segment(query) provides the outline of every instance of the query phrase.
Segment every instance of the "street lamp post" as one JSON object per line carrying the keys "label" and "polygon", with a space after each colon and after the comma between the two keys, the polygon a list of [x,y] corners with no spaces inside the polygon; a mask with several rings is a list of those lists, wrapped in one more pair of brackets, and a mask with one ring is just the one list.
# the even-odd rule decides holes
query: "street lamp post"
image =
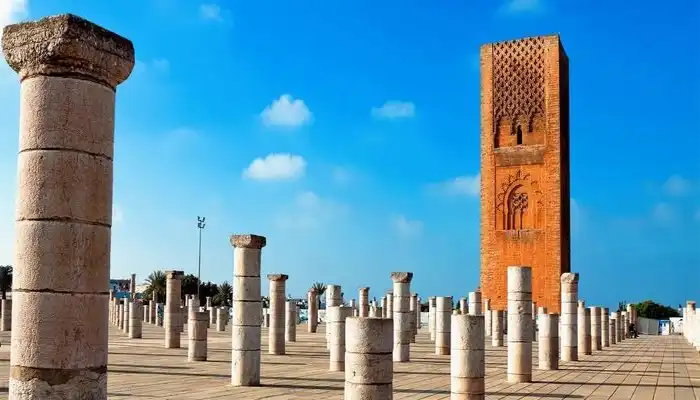
{"label": "street lamp post", "polygon": [[202,231],[205,226],[205,217],[197,216],[198,222],[197,226],[199,230],[199,241],[198,264],[197,288],[197,296],[198,302],[201,302],[200,292],[201,282],[201,259],[202,237]]}

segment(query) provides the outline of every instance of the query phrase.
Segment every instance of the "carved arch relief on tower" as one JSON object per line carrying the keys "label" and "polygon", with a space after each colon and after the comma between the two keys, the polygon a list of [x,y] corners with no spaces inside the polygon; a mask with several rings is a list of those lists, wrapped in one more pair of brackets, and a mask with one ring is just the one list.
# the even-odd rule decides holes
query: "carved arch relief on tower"
{"label": "carved arch relief on tower", "polygon": [[515,173],[509,175],[500,185],[496,200],[496,229],[501,230],[514,230],[541,229],[543,225],[544,214],[543,205],[543,196],[538,182],[532,179],[530,173],[526,173],[518,169]]}

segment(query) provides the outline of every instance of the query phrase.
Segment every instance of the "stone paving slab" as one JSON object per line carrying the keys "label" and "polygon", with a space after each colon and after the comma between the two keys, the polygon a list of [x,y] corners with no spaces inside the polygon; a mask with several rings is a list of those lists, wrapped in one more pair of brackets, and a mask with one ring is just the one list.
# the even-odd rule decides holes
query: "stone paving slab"
{"label": "stone paving slab", "polygon": [[[297,327],[297,343],[287,343],[287,356],[273,356],[266,354],[267,330],[263,328],[262,387],[236,388],[230,386],[230,332],[209,331],[209,362],[187,362],[187,339],[183,333],[182,349],[164,349],[164,329],[144,324],[143,339],[129,339],[120,331],[110,327],[108,398],[113,399],[336,399],[343,399],[344,372],[328,372],[329,358],[322,325],[316,334],[307,334],[305,324]],[[496,348],[486,345],[486,398],[490,400],[531,399],[573,399],[694,400],[700,400],[700,356],[680,337],[648,336],[630,340],[585,357],[578,362],[561,363],[559,371],[540,371],[536,369],[537,344],[534,342],[533,383],[509,384],[505,381],[506,367],[506,347]],[[450,356],[436,356],[426,328],[420,331],[417,342],[411,345],[411,363],[394,363],[394,398],[399,399],[449,399],[450,379]],[[6,398],[9,370],[9,332],[0,332],[0,399]]]}

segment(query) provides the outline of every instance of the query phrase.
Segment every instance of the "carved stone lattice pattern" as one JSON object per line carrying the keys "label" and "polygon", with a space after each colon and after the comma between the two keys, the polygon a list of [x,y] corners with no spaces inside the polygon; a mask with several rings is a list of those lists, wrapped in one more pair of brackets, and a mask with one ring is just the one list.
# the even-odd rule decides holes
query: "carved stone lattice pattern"
{"label": "carved stone lattice pattern", "polygon": [[528,197],[527,193],[519,192],[513,194],[510,200],[510,208],[514,210],[525,210],[528,205]]}
{"label": "carved stone lattice pattern", "polygon": [[519,40],[502,42],[494,45],[493,53],[494,118],[497,123],[502,119],[508,119],[512,121],[520,118],[529,122],[535,114],[543,114],[544,110],[544,40],[541,36]]}

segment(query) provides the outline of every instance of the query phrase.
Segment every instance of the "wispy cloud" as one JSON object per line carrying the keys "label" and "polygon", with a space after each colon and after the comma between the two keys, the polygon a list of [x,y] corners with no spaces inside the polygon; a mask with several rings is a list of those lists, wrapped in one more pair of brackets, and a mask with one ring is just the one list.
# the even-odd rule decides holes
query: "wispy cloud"
{"label": "wispy cloud", "polygon": [[423,229],[423,222],[418,220],[410,220],[404,215],[399,215],[391,219],[392,226],[396,232],[400,235],[404,237],[410,237],[421,236]]}
{"label": "wispy cloud", "polygon": [[480,174],[470,175],[459,176],[446,181],[428,185],[428,189],[432,191],[436,191],[441,194],[452,196],[459,196],[478,197],[480,194]]}
{"label": "wispy cloud", "polygon": [[257,158],[243,171],[243,177],[254,180],[294,180],[302,177],[305,173],[307,162],[302,156],[280,153],[268,154],[265,158]]}
{"label": "wispy cloud", "polygon": [[28,0],[0,0],[0,38],[2,35],[2,28],[7,25],[17,22],[25,18],[28,14]]}
{"label": "wispy cloud", "polygon": [[682,177],[678,175],[671,175],[662,186],[662,190],[669,196],[682,196],[688,193],[691,189],[692,185],[691,181]]}
{"label": "wispy cloud", "polygon": [[338,220],[347,214],[348,208],[342,204],[326,198],[321,197],[313,191],[305,191],[298,194],[291,208],[285,212],[277,216],[276,221],[277,226],[286,230],[312,230],[322,228],[330,223]]}
{"label": "wispy cloud", "polygon": [[294,99],[290,94],[283,94],[280,98],[274,101],[261,112],[260,117],[264,125],[270,127],[298,127],[312,122],[312,113],[302,99]]}
{"label": "wispy cloud", "polygon": [[220,22],[223,21],[222,12],[221,8],[216,4],[211,3],[209,4],[201,4],[199,8],[199,13],[201,18],[205,20]]}
{"label": "wispy cloud", "polygon": [[654,205],[652,212],[652,216],[654,220],[663,224],[668,224],[674,222],[676,219],[676,211],[671,205],[667,203],[662,202]]}
{"label": "wispy cloud", "polygon": [[412,118],[415,114],[415,107],[414,103],[407,101],[399,101],[393,100],[391,101],[387,101],[382,107],[374,107],[371,109],[371,113],[375,118],[386,119],[393,119]]}

